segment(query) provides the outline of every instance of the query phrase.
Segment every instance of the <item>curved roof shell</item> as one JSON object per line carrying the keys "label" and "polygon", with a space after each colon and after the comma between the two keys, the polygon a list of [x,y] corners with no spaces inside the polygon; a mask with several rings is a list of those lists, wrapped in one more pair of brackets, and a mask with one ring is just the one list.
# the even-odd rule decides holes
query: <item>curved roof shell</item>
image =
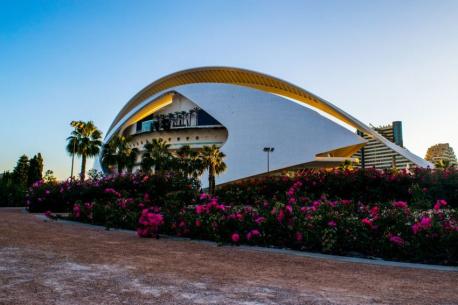
{"label": "curved roof shell", "polygon": [[[184,88],[188,85],[207,84],[222,84],[233,85],[255,89],[269,93],[289,98],[326,113],[339,120],[351,126],[368,134],[421,167],[434,167],[431,163],[417,156],[406,149],[396,145],[379,134],[367,125],[357,119],[331,103],[295,85],[277,78],[261,73],[244,69],[229,67],[201,67],[180,71],[166,76],[155,81],[147,86],[139,92],[123,107],[114,120],[109,129],[105,140],[108,141],[115,133],[120,131],[128,123],[130,124],[135,121],[147,111],[151,112],[165,104],[166,97],[176,91],[177,88]],[[224,103],[231,103],[231,99],[226,99]],[[282,99],[286,103],[294,103],[286,99]],[[156,100],[157,107],[151,107]],[[196,99],[195,103],[200,104]],[[216,118],[219,114],[214,114]]]}

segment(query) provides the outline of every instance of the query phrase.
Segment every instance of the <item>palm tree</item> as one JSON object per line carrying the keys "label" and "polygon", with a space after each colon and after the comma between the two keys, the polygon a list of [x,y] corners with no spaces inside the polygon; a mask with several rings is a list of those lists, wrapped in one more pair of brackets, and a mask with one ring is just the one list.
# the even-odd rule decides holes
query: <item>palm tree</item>
{"label": "palm tree", "polygon": [[202,173],[206,169],[203,167],[203,163],[197,151],[191,149],[190,145],[184,145],[179,148],[176,152],[177,169],[182,172],[186,176],[190,176],[196,178],[203,174]]}
{"label": "palm tree", "polygon": [[66,149],[72,156],[76,155],[81,157],[81,171],[80,176],[81,180],[85,180],[86,165],[86,161],[88,157],[92,157],[96,156],[99,152],[102,145],[102,141],[101,140],[102,134],[97,128],[92,121],[85,122],[81,121],[75,121],[77,122],[72,122],[72,126],[74,126],[74,130],[72,131],[71,136],[67,138],[68,143]]}
{"label": "palm tree", "polygon": [[121,174],[125,167],[130,174],[134,166],[139,152],[137,148],[132,148],[130,145],[131,137],[127,136],[120,135],[116,135],[106,144],[104,145],[102,153],[102,164],[107,167],[112,171],[112,168],[115,164],[117,167],[118,174]]}
{"label": "palm tree", "polygon": [[186,122],[188,121],[187,118],[187,112],[185,111],[181,111],[180,114],[181,126],[187,126],[190,125]]}
{"label": "palm tree", "polygon": [[109,169],[108,170],[112,175],[114,172],[114,166],[118,164],[117,163],[116,148],[113,141],[104,144],[102,148],[101,161],[102,164],[105,169]]}
{"label": "palm tree", "polygon": [[143,154],[142,159],[141,165],[144,172],[150,172],[153,167],[155,171],[163,172],[171,167],[172,156],[169,150],[170,145],[160,138],[161,139],[153,139],[152,142],[148,142],[144,145],[145,151]]}
{"label": "palm tree", "polygon": [[195,114],[195,126],[198,126],[198,114],[200,109],[199,107],[195,107],[190,110],[191,120],[192,122],[192,115]]}
{"label": "palm tree", "polygon": [[203,167],[208,170],[209,188],[209,193],[214,195],[215,187],[215,177],[225,171],[227,167],[224,162],[225,154],[221,152],[219,148],[215,145],[210,146],[204,146],[200,154],[200,158],[202,161]]}
{"label": "palm tree", "polygon": [[126,163],[125,161],[126,168],[128,173],[132,173],[133,167],[135,166],[137,158],[139,154],[139,150],[136,148],[131,148],[126,156]]}

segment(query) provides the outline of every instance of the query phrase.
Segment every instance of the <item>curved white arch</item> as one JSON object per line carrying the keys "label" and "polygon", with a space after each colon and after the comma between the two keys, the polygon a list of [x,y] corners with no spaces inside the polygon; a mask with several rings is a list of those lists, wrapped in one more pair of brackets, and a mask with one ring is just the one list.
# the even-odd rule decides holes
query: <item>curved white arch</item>
{"label": "curved white arch", "polygon": [[105,140],[107,141],[117,132],[121,130],[129,119],[131,123],[134,116],[141,117],[151,113],[147,108],[154,101],[165,95],[173,92],[174,88],[192,84],[213,83],[228,84],[252,88],[286,97],[295,100],[322,111],[360,130],[376,139],[394,151],[402,155],[420,167],[434,167],[431,163],[417,156],[406,149],[402,148],[391,142],[364,123],[327,101],[295,85],[277,78],[261,73],[244,69],[229,67],[200,67],[181,71],[166,76],[154,82],[147,86],[134,96],[122,109],[115,118],[108,131]]}

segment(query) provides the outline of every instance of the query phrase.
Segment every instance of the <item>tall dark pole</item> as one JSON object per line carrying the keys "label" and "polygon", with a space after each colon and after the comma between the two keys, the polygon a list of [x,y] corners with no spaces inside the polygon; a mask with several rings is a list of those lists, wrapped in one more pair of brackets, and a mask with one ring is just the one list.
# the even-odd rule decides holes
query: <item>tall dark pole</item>
{"label": "tall dark pole", "polygon": [[268,151],[267,154],[267,172],[270,172],[270,151]]}
{"label": "tall dark pole", "polygon": [[264,147],[263,150],[265,152],[267,152],[267,173],[271,172],[270,171],[270,153],[274,151],[274,147]]}

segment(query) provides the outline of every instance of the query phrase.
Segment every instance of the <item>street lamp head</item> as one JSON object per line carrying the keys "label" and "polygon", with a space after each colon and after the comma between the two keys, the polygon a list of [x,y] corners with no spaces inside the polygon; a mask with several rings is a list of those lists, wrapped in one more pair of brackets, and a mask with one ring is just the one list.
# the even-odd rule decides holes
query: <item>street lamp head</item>
{"label": "street lamp head", "polygon": [[273,152],[274,151],[274,147],[264,147],[263,150],[265,152]]}

